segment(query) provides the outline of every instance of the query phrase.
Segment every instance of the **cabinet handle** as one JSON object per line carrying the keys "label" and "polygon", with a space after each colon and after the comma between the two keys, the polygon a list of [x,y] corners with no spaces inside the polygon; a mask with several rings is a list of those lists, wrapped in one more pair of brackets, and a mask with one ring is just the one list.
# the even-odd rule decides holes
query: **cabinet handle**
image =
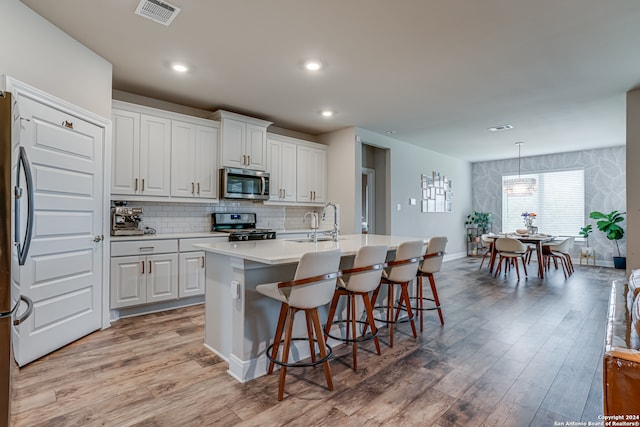
{"label": "cabinet handle", "polygon": [[195,185],[193,181],[192,183],[192,194],[196,193],[195,192]]}
{"label": "cabinet handle", "polygon": [[143,177],[142,182],[141,191],[144,191],[145,187],[145,180]]}
{"label": "cabinet handle", "polygon": [[203,255],[201,258],[201,268],[204,268],[205,266],[205,258]]}
{"label": "cabinet handle", "polygon": [[152,272],[152,263],[151,261],[147,261],[149,262],[149,274],[153,273]]}
{"label": "cabinet handle", "polygon": [[146,273],[145,272],[145,266],[144,261],[141,261],[142,269],[142,274]]}
{"label": "cabinet handle", "polygon": [[136,191],[137,193],[138,189],[138,178],[135,178],[135,187],[134,191]]}
{"label": "cabinet handle", "polygon": [[250,165],[251,163],[251,158],[249,154],[247,157],[248,161],[247,159],[247,165]]}
{"label": "cabinet handle", "polygon": [[245,166],[247,165],[246,160],[246,155],[242,155],[242,165]]}
{"label": "cabinet handle", "polygon": [[154,250],[154,246],[146,246],[142,247],[139,247],[139,250],[142,251]]}
{"label": "cabinet handle", "polygon": [[200,184],[198,181],[197,186],[197,193],[199,196],[200,192]]}

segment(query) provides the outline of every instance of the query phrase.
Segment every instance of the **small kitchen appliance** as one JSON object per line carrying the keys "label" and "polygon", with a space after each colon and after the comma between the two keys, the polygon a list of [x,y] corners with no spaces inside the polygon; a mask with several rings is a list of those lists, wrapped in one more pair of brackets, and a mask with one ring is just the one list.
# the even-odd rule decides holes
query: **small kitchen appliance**
{"label": "small kitchen appliance", "polygon": [[257,201],[269,199],[269,190],[270,176],[269,172],[236,168],[224,168],[220,170],[221,196],[226,199],[245,199]]}
{"label": "small kitchen appliance", "polygon": [[140,226],[143,214],[143,207],[135,207],[117,206],[112,208],[111,209],[111,235],[118,236],[143,235],[144,233]]}
{"label": "small kitchen appliance", "polygon": [[256,213],[212,213],[212,231],[225,232],[229,232],[229,241],[269,240],[276,238],[276,232],[269,229],[256,229]]}

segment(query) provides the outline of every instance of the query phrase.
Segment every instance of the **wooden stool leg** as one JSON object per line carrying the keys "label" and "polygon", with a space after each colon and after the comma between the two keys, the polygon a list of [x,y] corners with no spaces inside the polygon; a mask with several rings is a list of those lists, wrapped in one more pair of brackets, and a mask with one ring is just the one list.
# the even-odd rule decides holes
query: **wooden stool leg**
{"label": "wooden stool leg", "polygon": [[305,313],[305,317],[307,330],[307,334],[310,351],[310,356],[313,363],[315,363],[316,359],[315,344],[313,340],[312,320],[309,315],[309,314],[306,310]]}
{"label": "wooden stool leg", "polygon": [[444,321],[441,307],[434,278],[432,273],[428,273],[430,274],[428,275],[434,299],[434,303],[437,309],[441,325],[444,325]]}
{"label": "wooden stool leg", "polygon": [[417,305],[419,313],[420,321],[420,331],[422,334],[423,330],[423,275],[419,275],[416,281],[417,285]]}
{"label": "wooden stool leg", "polygon": [[[364,293],[362,296],[367,316],[367,321],[371,328],[372,334],[377,334],[377,328],[375,325],[375,321],[373,315],[373,307],[368,294]],[[374,341],[378,355],[381,355],[381,351],[378,336],[374,336]],[[365,323],[365,328],[367,326]]]}
{"label": "wooden stool leg", "polygon": [[[279,316],[277,325],[273,344],[271,358],[277,358],[278,351],[284,328],[285,322],[287,315],[289,306],[282,302]],[[272,373],[274,369],[274,362],[270,361],[268,370],[268,374]]]}
{"label": "wooden stool leg", "polygon": [[[293,324],[295,312],[296,310],[292,308],[289,308],[286,323],[286,327],[283,350],[282,361],[284,363],[288,363],[288,358],[292,337]],[[278,400],[281,401],[284,396],[284,389],[286,378],[286,374],[287,366],[281,366],[280,373],[278,393]]]}
{"label": "wooden stool leg", "polygon": [[350,293],[349,298],[350,306],[349,311],[351,311],[351,320],[353,343],[352,341],[353,363],[353,371],[357,370],[357,344],[356,340],[357,334],[356,317],[355,312],[356,314],[356,300],[355,295],[351,294]]}
{"label": "wooden stool leg", "polygon": [[[316,334],[316,339],[318,340],[318,344],[321,358],[327,358],[327,353],[322,328],[317,309],[315,308],[309,310],[312,317],[315,328]],[[325,376],[329,390],[333,390],[333,387],[331,371],[328,359],[323,364]]]}
{"label": "wooden stool leg", "polygon": [[394,299],[394,287],[392,283],[389,283],[388,290],[388,301],[387,320],[389,325],[390,341],[390,347],[393,348],[394,340],[394,323],[390,323],[394,318],[394,308],[395,304]]}
{"label": "wooden stool leg", "polygon": [[328,314],[327,321],[325,327],[325,340],[328,335],[330,331],[335,314],[340,296],[342,295],[341,289],[337,289],[334,294],[330,307]]}
{"label": "wooden stool leg", "polygon": [[[373,306],[375,306],[378,296],[381,286],[379,285],[373,292],[371,299],[372,312],[373,314]],[[363,334],[366,334],[368,326],[368,324],[365,324],[363,330]],[[374,323],[373,319],[372,321],[372,325]]]}
{"label": "wooden stool leg", "polygon": [[401,299],[404,299],[405,303],[407,307],[407,312],[410,319],[410,322],[414,338],[417,338],[417,333],[415,323],[413,317],[413,311],[411,307],[409,295],[408,290],[408,286],[409,282],[405,282],[405,283],[401,285]]}

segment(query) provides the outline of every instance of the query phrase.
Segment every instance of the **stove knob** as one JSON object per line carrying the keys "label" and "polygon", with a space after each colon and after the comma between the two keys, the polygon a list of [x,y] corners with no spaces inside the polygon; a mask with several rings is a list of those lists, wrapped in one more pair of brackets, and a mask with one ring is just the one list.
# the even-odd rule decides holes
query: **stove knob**
{"label": "stove knob", "polygon": [[268,239],[268,233],[266,233],[262,235],[262,239],[264,240]]}
{"label": "stove knob", "polygon": [[246,235],[241,237],[243,238],[242,239],[246,241],[248,240],[248,236]]}

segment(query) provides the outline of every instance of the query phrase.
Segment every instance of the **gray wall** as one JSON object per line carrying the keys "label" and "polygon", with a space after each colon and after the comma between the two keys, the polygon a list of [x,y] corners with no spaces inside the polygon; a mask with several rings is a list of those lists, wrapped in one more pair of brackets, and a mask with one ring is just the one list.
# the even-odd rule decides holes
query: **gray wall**
{"label": "gray wall", "polygon": [[627,159],[627,174],[626,179],[628,191],[627,192],[627,237],[629,242],[636,242],[627,247],[627,271],[636,268],[640,268],[640,252],[638,243],[640,240],[640,192],[638,188],[640,181],[640,170],[635,162],[640,158],[640,119],[640,89],[627,92],[627,143],[626,147]]}
{"label": "gray wall", "polygon": [[7,75],[101,116],[110,119],[111,113],[112,67],[110,63],[80,44],[17,0],[1,0],[2,22],[0,26],[0,75]]}
{"label": "gray wall", "polygon": [[[521,158],[521,173],[549,171],[576,168],[584,168],[585,176],[585,224],[593,224],[594,231],[589,240],[591,247],[595,248],[599,265],[612,265],[612,257],[615,252],[615,244],[605,238],[603,233],[596,229],[594,220],[588,218],[590,211],[600,211],[606,213],[615,210],[626,212],[626,155],[624,146],[617,147]],[[472,167],[473,209],[494,214],[494,224],[493,231],[500,231],[502,203],[501,183],[502,175],[518,173],[518,159],[512,159],[473,163]],[[623,256],[626,252],[626,237],[619,242]],[[627,228],[628,220],[622,224]],[[579,229],[574,234],[578,235]]]}

